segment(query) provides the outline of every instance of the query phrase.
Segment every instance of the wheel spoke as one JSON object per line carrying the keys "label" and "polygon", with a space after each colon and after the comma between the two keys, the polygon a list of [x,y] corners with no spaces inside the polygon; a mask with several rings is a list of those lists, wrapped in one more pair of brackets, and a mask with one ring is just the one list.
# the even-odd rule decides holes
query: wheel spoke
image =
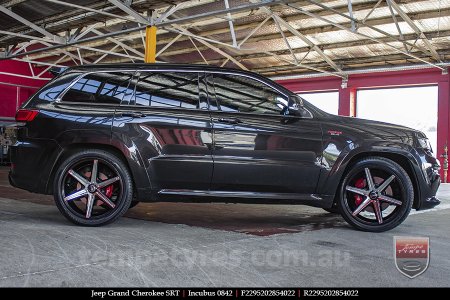
{"label": "wheel spoke", "polygon": [[98,160],[94,160],[93,163],[93,165],[91,173],[91,183],[96,183],[98,172]]}
{"label": "wheel spoke", "polygon": [[346,190],[360,195],[366,196],[368,195],[368,191],[363,189],[361,189],[354,187],[350,186],[346,186]]}
{"label": "wheel spoke", "polygon": [[95,195],[93,194],[89,194],[87,203],[86,204],[86,219],[89,219],[91,216],[94,203]]}
{"label": "wheel spoke", "polygon": [[395,175],[392,175],[382,183],[377,189],[378,192],[380,192],[384,191],[395,178]]}
{"label": "wheel spoke", "polygon": [[402,201],[400,201],[396,199],[392,198],[388,196],[382,195],[381,195],[377,198],[380,200],[388,203],[391,204],[399,206],[402,205]]}
{"label": "wheel spoke", "polygon": [[369,191],[374,189],[374,184],[373,179],[371,175],[371,173],[369,169],[370,168],[365,168],[365,173],[368,186]]}
{"label": "wheel spoke", "polygon": [[115,204],[105,195],[102,192],[98,191],[94,194],[96,195],[109,206],[112,208],[115,208]]}
{"label": "wheel spoke", "polygon": [[89,183],[84,177],[72,170],[69,170],[68,173],[78,181],[86,187]]}
{"label": "wheel spoke", "polygon": [[87,195],[87,193],[85,189],[80,189],[82,190],[79,190],[75,192],[70,195],[67,196],[63,199],[66,201],[70,201],[81,197]]}
{"label": "wheel spoke", "polygon": [[[70,212],[88,221],[95,219],[100,221],[105,214],[109,214],[119,207],[122,196],[123,188],[122,183],[123,179],[117,169],[112,165],[100,158],[96,156],[88,160],[80,160],[68,168],[69,170],[65,173],[61,188],[62,193],[60,201],[66,205]],[[99,209],[99,204],[105,209]]]}
{"label": "wheel spoke", "polygon": [[374,213],[375,211],[376,218],[379,224],[381,224],[383,223],[383,219],[382,214],[380,203],[379,201],[373,201]]}
{"label": "wheel spoke", "polygon": [[369,205],[372,201],[368,196],[356,209],[352,214],[354,216],[356,216]]}
{"label": "wheel spoke", "polygon": [[101,188],[108,186],[117,181],[120,180],[120,177],[117,176],[99,183],[98,182],[98,187]]}

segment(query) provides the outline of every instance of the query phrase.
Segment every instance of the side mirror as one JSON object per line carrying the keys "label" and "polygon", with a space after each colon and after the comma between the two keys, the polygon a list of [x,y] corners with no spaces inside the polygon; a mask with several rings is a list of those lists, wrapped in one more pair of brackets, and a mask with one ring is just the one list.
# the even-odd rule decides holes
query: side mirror
{"label": "side mirror", "polygon": [[288,102],[287,110],[289,114],[294,115],[301,115],[301,110],[303,106],[303,102],[301,98],[297,96],[294,95],[289,97]]}

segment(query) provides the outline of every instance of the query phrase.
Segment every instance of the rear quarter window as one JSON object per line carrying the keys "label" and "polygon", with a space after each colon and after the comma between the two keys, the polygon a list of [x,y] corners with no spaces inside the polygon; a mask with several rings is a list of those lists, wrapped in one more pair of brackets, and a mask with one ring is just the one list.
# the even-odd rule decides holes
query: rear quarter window
{"label": "rear quarter window", "polygon": [[61,93],[70,85],[72,81],[76,79],[81,73],[65,73],[55,78],[35,93],[22,107],[26,107],[35,106],[39,104],[52,102],[56,100]]}
{"label": "rear quarter window", "polygon": [[130,82],[133,76],[134,72],[97,72],[95,73],[89,73],[78,80],[63,96],[61,100],[63,102],[86,103],[91,103],[112,104],[119,105],[124,101],[128,102],[129,95],[132,95],[134,91],[130,86]]}

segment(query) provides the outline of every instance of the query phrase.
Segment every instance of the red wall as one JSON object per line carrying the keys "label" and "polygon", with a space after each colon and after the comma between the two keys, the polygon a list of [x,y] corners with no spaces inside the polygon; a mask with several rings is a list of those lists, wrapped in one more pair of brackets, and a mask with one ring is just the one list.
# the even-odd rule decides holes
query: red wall
{"label": "red wall", "polygon": [[[4,73],[19,74],[29,76],[31,76],[31,71],[28,63],[12,60],[4,60],[0,62],[0,117],[5,117],[10,118],[14,117],[18,106],[28,99],[35,91],[49,81],[47,80],[40,80],[14,76],[9,75]],[[44,69],[39,67],[33,67],[33,71],[37,75]],[[47,78],[52,78],[51,74],[46,72],[40,77]],[[14,85],[21,85],[21,87],[13,86]]]}

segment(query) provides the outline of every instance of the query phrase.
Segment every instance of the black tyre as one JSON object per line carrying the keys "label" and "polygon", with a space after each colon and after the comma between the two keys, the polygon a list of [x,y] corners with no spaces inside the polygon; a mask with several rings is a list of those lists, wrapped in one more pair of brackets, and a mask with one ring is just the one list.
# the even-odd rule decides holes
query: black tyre
{"label": "black tyre", "polygon": [[120,158],[106,151],[93,149],[91,150],[83,150],[72,155],[63,161],[56,173],[54,181],[54,196],[55,202],[59,210],[67,219],[76,224],[88,226],[98,226],[107,224],[112,222],[123,215],[129,209],[133,196],[133,186],[132,179],[127,167]]}
{"label": "black tyre", "polygon": [[380,157],[370,157],[359,161],[353,165],[344,177],[340,187],[340,196],[338,200],[338,206],[341,214],[348,223],[359,230],[374,232],[383,232],[394,228],[403,222],[410,212],[414,198],[414,194],[413,185],[406,171],[398,164],[391,160]]}
{"label": "black tyre", "polygon": [[130,209],[136,206],[141,202],[138,201],[132,201],[129,207],[129,209]]}

